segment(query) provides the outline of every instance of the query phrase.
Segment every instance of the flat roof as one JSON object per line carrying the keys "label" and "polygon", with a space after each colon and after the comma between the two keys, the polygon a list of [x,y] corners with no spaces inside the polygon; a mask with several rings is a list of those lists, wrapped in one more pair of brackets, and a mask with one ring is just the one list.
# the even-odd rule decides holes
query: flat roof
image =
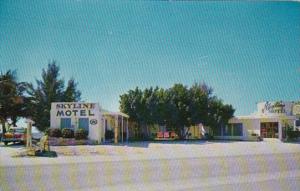
{"label": "flat roof", "polygon": [[120,116],[127,118],[129,118],[129,115],[126,114],[121,112],[112,112],[106,111],[101,113],[104,115],[107,115]]}
{"label": "flat roof", "polygon": [[255,114],[257,115],[253,114],[252,115],[240,116],[234,116],[233,119],[235,118],[238,119],[263,119],[267,118],[272,119],[284,118],[291,119],[298,119],[298,117],[296,116],[291,115],[287,115],[277,114],[271,115]]}

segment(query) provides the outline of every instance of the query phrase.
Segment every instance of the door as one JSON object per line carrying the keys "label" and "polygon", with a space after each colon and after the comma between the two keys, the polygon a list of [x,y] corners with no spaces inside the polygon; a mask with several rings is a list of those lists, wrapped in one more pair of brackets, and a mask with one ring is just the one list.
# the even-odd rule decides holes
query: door
{"label": "door", "polygon": [[264,123],[261,123],[261,136],[264,138],[278,138],[278,122],[268,122]]}

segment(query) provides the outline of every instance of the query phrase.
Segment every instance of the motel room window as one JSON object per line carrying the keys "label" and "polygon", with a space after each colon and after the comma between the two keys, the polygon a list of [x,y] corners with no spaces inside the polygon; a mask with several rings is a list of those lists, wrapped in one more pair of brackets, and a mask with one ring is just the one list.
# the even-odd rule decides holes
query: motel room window
{"label": "motel room window", "polygon": [[63,128],[71,128],[72,127],[71,124],[71,118],[61,118],[61,120],[60,127]]}
{"label": "motel room window", "polygon": [[296,120],[296,127],[300,127],[300,120]]}
{"label": "motel room window", "polygon": [[232,124],[233,130],[233,136],[243,136],[243,124],[241,123],[234,123],[236,124]]}
{"label": "motel room window", "polygon": [[232,126],[231,124],[227,125],[223,128],[223,136],[231,136],[231,132]]}
{"label": "motel room window", "polygon": [[81,118],[80,117],[79,122],[78,128],[82,128],[86,130],[87,131],[89,131],[89,119],[87,118]]}
{"label": "motel room window", "polygon": [[223,136],[243,136],[243,124],[241,123],[231,123],[233,124],[229,124],[223,128]]}

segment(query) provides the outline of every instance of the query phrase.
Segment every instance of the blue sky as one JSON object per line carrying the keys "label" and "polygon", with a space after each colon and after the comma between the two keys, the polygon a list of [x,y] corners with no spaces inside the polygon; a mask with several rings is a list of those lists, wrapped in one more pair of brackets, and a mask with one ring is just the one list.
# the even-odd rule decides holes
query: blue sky
{"label": "blue sky", "polygon": [[215,94],[226,102],[232,104],[236,109],[236,115],[248,115],[256,109],[256,102],[264,100],[299,100],[300,80],[300,3],[292,2],[237,2],[231,1],[225,2],[217,1],[213,2],[181,1],[113,1],[77,0],[27,1],[0,1],[0,71],[5,71],[9,69],[16,69],[20,81],[34,82],[35,78],[40,80],[41,70],[46,67],[50,60],[56,60],[61,68],[61,75],[67,80],[73,76],[79,83],[78,87],[82,92],[83,101],[94,102],[99,102],[104,108],[115,111],[119,106],[119,95],[138,86],[143,88],[151,86],[169,87],[176,83],[190,85],[196,82],[204,82],[213,87]]}

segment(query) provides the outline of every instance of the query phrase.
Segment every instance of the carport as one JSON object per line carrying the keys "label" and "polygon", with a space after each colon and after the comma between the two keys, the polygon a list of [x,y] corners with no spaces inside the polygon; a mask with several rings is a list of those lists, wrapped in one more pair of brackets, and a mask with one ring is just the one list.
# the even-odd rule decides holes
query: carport
{"label": "carport", "polygon": [[[128,120],[129,116],[127,114],[120,112],[106,112],[102,113],[103,116],[106,121],[112,121],[110,125],[113,127],[114,135],[114,143],[118,143],[120,140],[122,144],[123,143],[125,138],[127,142],[128,141],[129,135],[128,124]],[[124,137],[124,132],[126,135],[126,137]],[[107,123],[103,124],[106,125],[106,124]],[[107,127],[103,128],[106,129],[106,128]]]}

